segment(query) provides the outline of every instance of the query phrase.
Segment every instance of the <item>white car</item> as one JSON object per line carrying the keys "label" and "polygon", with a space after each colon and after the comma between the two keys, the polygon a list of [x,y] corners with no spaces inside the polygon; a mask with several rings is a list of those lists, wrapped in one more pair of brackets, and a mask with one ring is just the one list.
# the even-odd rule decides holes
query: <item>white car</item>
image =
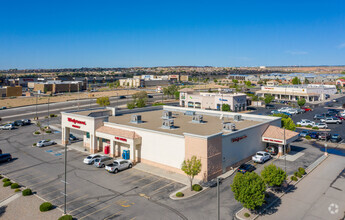
{"label": "white car", "polygon": [[315,124],[316,123],[312,121],[307,119],[303,119],[299,122],[297,122],[297,125],[304,126],[314,126]]}
{"label": "white car", "polygon": [[294,109],[290,108],[292,109],[288,109],[284,112],[291,114],[296,114],[299,112],[295,109]]}
{"label": "white car", "polygon": [[326,123],[317,123],[313,126],[320,128],[318,129],[327,129],[328,127]]}
{"label": "white car", "polygon": [[339,113],[340,115],[340,116],[344,117],[345,115],[345,111]]}
{"label": "white car", "polygon": [[131,161],[130,160],[120,159],[116,159],[118,160],[114,160],[113,163],[106,166],[105,169],[106,170],[109,172],[113,173],[117,173],[118,171],[130,168],[132,168],[133,165]]}
{"label": "white car", "polygon": [[0,126],[0,130],[12,130],[14,128],[13,125],[14,124],[5,124],[7,125]]}
{"label": "white car", "polygon": [[56,142],[49,140],[42,140],[38,142],[37,142],[36,146],[39,147],[43,147],[52,145],[56,144]]}
{"label": "white car", "polygon": [[252,160],[257,163],[263,163],[267,161],[271,158],[271,155],[269,153],[262,151],[258,151],[255,156],[252,157]]}
{"label": "white car", "polygon": [[94,154],[87,156],[83,161],[83,163],[88,164],[93,164],[95,159],[98,158],[99,158],[102,156],[98,154]]}
{"label": "white car", "polygon": [[280,112],[285,112],[291,108],[289,107],[283,107],[277,110]]}
{"label": "white car", "polygon": [[328,117],[330,118],[321,119],[320,121],[329,124],[327,123],[332,123],[341,124],[342,122],[340,119],[336,118]]}

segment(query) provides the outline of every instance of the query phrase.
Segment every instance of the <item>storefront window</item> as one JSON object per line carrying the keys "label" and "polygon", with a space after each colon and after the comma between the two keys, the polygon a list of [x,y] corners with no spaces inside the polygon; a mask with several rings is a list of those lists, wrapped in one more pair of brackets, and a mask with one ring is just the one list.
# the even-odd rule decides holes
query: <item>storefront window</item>
{"label": "storefront window", "polygon": [[200,102],[196,102],[195,104],[195,108],[201,108],[201,103]]}
{"label": "storefront window", "polygon": [[194,107],[194,103],[192,102],[188,102],[188,107],[192,107],[193,108]]}
{"label": "storefront window", "polygon": [[89,132],[86,132],[86,137],[89,138],[90,138],[90,136]]}

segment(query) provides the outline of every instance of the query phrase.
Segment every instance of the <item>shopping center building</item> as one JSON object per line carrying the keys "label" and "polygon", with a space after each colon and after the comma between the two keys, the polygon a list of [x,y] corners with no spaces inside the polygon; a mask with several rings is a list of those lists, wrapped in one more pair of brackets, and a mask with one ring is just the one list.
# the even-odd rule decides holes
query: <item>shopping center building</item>
{"label": "shopping center building", "polygon": [[277,117],[216,111],[168,106],[164,106],[134,113],[121,113],[114,108],[89,109],[77,111],[62,112],[62,144],[67,144],[71,130],[84,131],[83,145],[86,150],[93,154],[98,152],[113,157],[120,157],[125,150],[129,151],[130,159],[135,163],[144,163],[170,171],[182,174],[181,167],[182,162],[194,155],[202,160],[202,171],[196,178],[201,180],[208,181],[249,159],[253,154],[269,145],[273,145],[279,147],[280,154],[289,149],[289,144],[298,138],[298,133],[286,130],[284,137],[281,127],[281,118]]}
{"label": "shopping center building", "polygon": [[264,97],[264,95],[269,94],[273,96],[277,100],[283,100],[294,101],[304,99],[308,102],[323,101],[326,99],[326,95],[330,95],[335,94],[337,90],[335,85],[327,85],[311,84],[306,85],[298,85],[276,86],[262,86],[260,90],[255,93],[260,97]]}

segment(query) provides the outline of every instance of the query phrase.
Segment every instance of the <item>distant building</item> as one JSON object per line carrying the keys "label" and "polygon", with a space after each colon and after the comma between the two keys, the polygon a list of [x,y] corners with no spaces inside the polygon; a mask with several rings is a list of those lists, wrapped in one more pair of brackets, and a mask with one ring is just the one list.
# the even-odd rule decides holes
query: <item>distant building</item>
{"label": "distant building", "polygon": [[67,92],[76,92],[80,91],[85,90],[85,87],[83,86],[83,82],[79,81],[56,81],[58,80],[54,81],[40,82],[34,83],[34,87],[33,90],[37,92],[39,91],[43,93],[51,93],[51,94]]}
{"label": "distant building", "polygon": [[267,81],[266,84],[268,86],[278,86],[279,84],[277,81],[273,80],[269,81]]}
{"label": "distant building", "polygon": [[345,79],[339,79],[336,81],[336,85],[338,85],[342,87],[344,87],[345,85]]}
{"label": "distant building", "polygon": [[229,94],[215,93],[194,93],[194,90],[186,88],[181,90],[180,91],[180,106],[183,107],[203,109],[221,110],[221,106],[224,104],[229,104],[231,111],[237,112],[246,110],[246,94],[240,93]]}
{"label": "distant building", "polygon": [[119,81],[121,87],[125,87],[138,88],[142,86],[143,84],[143,80],[139,78],[135,77],[137,78],[133,78],[121,79]]}
{"label": "distant building", "polygon": [[22,86],[6,86],[1,88],[0,89],[0,97],[7,97],[18,96],[22,96]]}

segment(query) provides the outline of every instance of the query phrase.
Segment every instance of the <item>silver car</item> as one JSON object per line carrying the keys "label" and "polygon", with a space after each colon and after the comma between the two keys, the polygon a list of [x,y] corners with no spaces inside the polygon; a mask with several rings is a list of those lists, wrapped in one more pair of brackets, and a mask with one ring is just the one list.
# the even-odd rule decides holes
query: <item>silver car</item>
{"label": "silver car", "polygon": [[108,165],[113,163],[113,158],[111,157],[105,156],[101,156],[103,157],[97,158],[94,160],[94,166],[98,167],[99,168],[103,168]]}
{"label": "silver car", "polygon": [[105,168],[108,172],[115,173],[119,172],[118,171],[130,168],[132,168],[133,165],[131,161],[130,160],[120,159],[116,159],[118,160],[114,160],[112,164],[107,165]]}
{"label": "silver car", "polygon": [[0,130],[12,130],[14,128],[13,124],[5,124],[7,125],[0,126]]}
{"label": "silver car", "polygon": [[53,145],[57,144],[56,143],[56,142],[49,140],[42,140],[36,143],[37,148],[38,147],[43,147]]}

